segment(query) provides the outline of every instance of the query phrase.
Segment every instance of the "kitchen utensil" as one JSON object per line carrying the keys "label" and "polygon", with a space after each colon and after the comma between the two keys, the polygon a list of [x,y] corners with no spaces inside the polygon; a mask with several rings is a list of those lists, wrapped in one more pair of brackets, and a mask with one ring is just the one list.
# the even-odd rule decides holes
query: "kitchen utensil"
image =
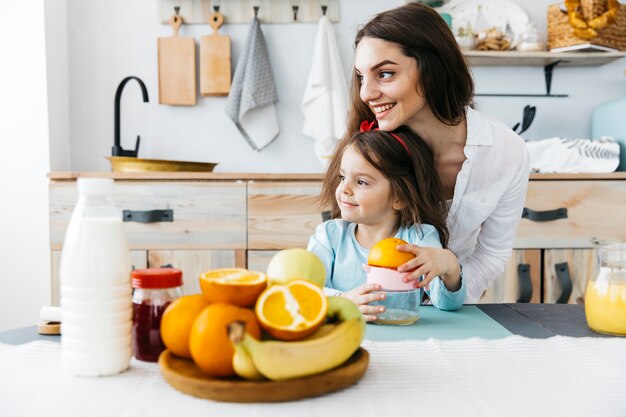
{"label": "kitchen utensil", "polygon": [[593,330],[597,332],[626,336],[626,242],[614,241],[595,241],[595,247],[598,257],[599,273],[588,282],[585,295],[585,313],[588,325]]}
{"label": "kitchen utensil", "polygon": [[259,381],[245,380],[237,378],[221,379],[210,377],[200,371],[193,361],[174,356],[167,349],[159,356],[159,364],[165,380],[174,388],[184,393],[198,397],[217,401],[246,403],[261,402],[282,402],[323,395],[349,386],[357,382],[364,375],[369,363],[369,352],[360,347],[346,363],[329,371],[314,375],[282,381],[275,381],[265,380]]}
{"label": "kitchen utensil", "polygon": [[209,16],[209,23],[213,30],[213,34],[206,36],[202,36],[200,47],[200,91],[203,96],[227,96],[230,90],[231,80],[231,46],[230,37],[218,33],[218,30],[224,21],[223,15],[216,10],[216,11]]}
{"label": "kitchen utensil", "polygon": [[536,107],[532,106],[526,105],[523,112],[523,117],[521,129],[519,133],[520,135],[528,129],[532,123],[534,119],[536,111]]}
{"label": "kitchen utensil", "polygon": [[523,116],[521,124],[521,129],[518,133],[517,131],[520,127],[520,123],[515,124],[512,129],[512,130],[520,135],[529,128],[533,121],[535,116],[536,110],[536,106],[525,105],[523,112]]}
{"label": "kitchen utensil", "polygon": [[415,281],[404,282],[403,278],[410,275],[410,272],[405,273],[401,273],[394,269],[373,266],[366,264],[362,264],[363,268],[367,275],[367,283],[376,284],[380,285],[383,289],[393,291],[405,291],[415,289]]}
{"label": "kitchen utensil", "polygon": [[364,264],[363,267],[367,275],[367,283],[371,283],[380,285],[382,289],[379,293],[385,293],[385,299],[378,301],[374,301],[369,304],[374,305],[384,306],[386,310],[382,313],[378,313],[376,323],[381,324],[406,325],[415,323],[419,318],[419,310],[421,299],[421,288],[415,288],[415,281],[404,282],[404,278],[411,273],[401,273],[394,269],[373,266]]}
{"label": "kitchen utensil", "polygon": [[626,171],[626,121],[624,115],[626,115],[626,97],[620,99],[608,102],[601,105],[594,110],[592,116],[592,137],[597,140],[603,136],[612,136],[619,145],[620,155],[620,162],[617,171]]}
{"label": "kitchen utensil", "polygon": [[421,289],[414,288],[410,290],[400,291],[384,291],[385,299],[380,301],[373,301],[368,304],[374,306],[378,305],[386,307],[384,313],[377,313],[377,317],[375,323],[379,324],[402,325],[409,325],[414,323],[420,318],[419,314],[421,299]]}
{"label": "kitchen utensil", "polygon": [[218,163],[209,163],[167,160],[134,158],[132,157],[107,157],[111,165],[113,172],[156,172],[160,171],[175,172],[211,172]]}
{"label": "kitchen utensil", "polygon": [[193,37],[179,37],[179,29],[182,24],[182,17],[177,13],[170,18],[169,22],[173,30],[173,37],[158,37],[158,64],[159,86],[159,103],[174,105],[196,105],[196,62],[195,41]]}

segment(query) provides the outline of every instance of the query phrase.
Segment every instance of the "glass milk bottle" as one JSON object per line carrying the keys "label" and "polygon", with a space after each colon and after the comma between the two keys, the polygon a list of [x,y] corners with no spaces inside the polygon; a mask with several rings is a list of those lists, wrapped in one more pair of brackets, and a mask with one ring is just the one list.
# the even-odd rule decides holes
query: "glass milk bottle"
{"label": "glass milk bottle", "polygon": [[113,179],[79,178],[77,182],[79,197],[69,223],[63,246],[60,268],[61,296],[61,338],[63,365],[69,373],[81,376],[99,376],[116,374],[128,368],[131,356],[132,296],[130,281],[131,263],[120,211],[112,202]]}

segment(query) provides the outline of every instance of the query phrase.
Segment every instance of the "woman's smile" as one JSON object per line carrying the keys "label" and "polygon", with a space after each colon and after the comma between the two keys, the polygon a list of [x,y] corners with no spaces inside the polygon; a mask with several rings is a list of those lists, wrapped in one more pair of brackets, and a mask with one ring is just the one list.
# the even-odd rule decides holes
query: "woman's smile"
{"label": "woman's smile", "polygon": [[403,124],[408,124],[422,109],[427,108],[427,104],[421,93],[421,84],[415,59],[405,55],[399,45],[376,38],[364,37],[357,46],[354,66],[360,82],[360,98],[370,109],[378,120],[380,129],[389,131],[395,129]]}
{"label": "woman's smile", "polygon": [[370,105],[375,114],[377,119],[381,119],[385,117],[396,104],[397,103],[389,103],[391,104],[377,105]]}

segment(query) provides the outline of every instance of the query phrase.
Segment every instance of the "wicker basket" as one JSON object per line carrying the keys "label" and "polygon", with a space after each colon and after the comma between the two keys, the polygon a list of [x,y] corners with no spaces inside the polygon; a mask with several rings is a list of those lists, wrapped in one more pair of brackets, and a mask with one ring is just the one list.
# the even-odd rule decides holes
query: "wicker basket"
{"label": "wicker basket", "polygon": [[[548,50],[558,48],[590,43],[590,44],[608,47],[618,49],[622,51],[626,50],[626,5],[620,4],[620,8],[617,14],[615,22],[598,31],[598,36],[591,39],[581,39],[575,36],[573,29],[569,24],[567,12],[561,9],[561,4],[553,4],[548,7],[547,24],[548,33],[547,38]],[[607,0],[581,0],[581,14],[587,21],[600,15],[607,10]]]}

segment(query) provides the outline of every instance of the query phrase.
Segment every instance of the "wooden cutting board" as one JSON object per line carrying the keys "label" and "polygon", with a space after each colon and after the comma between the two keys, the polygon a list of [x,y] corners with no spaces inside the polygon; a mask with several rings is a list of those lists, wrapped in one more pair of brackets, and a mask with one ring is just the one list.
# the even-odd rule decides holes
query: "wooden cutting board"
{"label": "wooden cutting board", "polygon": [[181,37],[178,33],[183,19],[178,15],[174,15],[168,20],[173,30],[173,36],[158,38],[158,52],[159,100],[160,104],[192,106],[196,104],[197,99],[196,84],[196,64],[195,41],[193,37]]}
{"label": "wooden cutting board", "polygon": [[369,363],[369,354],[364,348],[359,348],[350,359],[340,366],[326,372],[306,377],[281,381],[253,381],[236,378],[220,379],[210,377],[202,373],[193,361],[177,357],[166,350],[159,356],[159,364],[164,378],[174,388],[182,392],[193,396],[217,401],[246,403],[261,402],[282,402],[323,395],[349,386],[357,382],[364,375]]}
{"label": "wooden cutting board", "polygon": [[224,18],[222,14],[218,12],[213,12],[209,18],[209,23],[213,30],[213,34],[201,37],[200,52],[200,91],[203,96],[225,96],[229,94],[231,83],[231,42],[229,37],[218,33],[218,29],[224,23]]}

